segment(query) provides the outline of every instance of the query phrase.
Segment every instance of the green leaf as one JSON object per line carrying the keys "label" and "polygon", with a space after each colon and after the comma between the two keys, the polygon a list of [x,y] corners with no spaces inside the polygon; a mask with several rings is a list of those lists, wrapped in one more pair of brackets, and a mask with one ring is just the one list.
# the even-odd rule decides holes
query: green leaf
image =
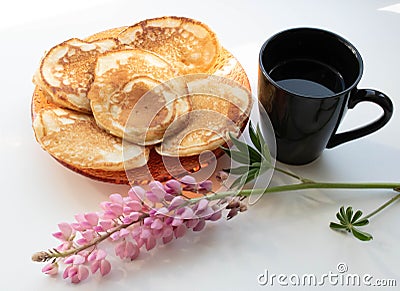
{"label": "green leaf", "polygon": [[358,210],[354,215],[351,221],[352,224],[355,222],[362,216],[363,212],[360,210]]}
{"label": "green leaf", "polygon": [[330,225],[329,225],[331,229],[338,230],[345,230],[348,228],[345,225],[339,224],[332,222],[330,222]]}
{"label": "green leaf", "polygon": [[354,226],[364,226],[368,224],[369,224],[369,220],[364,218],[364,219],[359,220],[352,224]]}
{"label": "green leaf", "polygon": [[352,228],[351,230],[353,235],[357,238],[362,241],[368,241],[373,239],[372,235],[366,232],[361,231],[355,228]]}
{"label": "green leaf", "polygon": [[268,145],[264,142],[262,145],[262,149],[261,153],[265,159],[268,163],[271,163],[271,156]]}
{"label": "green leaf", "polygon": [[346,222],[340,213],[339,211],[336,215],[337,219],[344,225],[346,225]]}
{"label": "green leaf", "polygon": [[256,134],[259,141],[263,141],[263,136],[261,132],[259,124],[257,124],[256,129]]}
{"label": "green leaf", "polygon": [[251,122],[250,120],[249,125],[249,132],[250,138],[253,144],[258,151],[261,152],[261,144],[259,139],[257,135]]}
{"label": "green leaf", "polygon": [[223,150],[230,158],[231,156],[230,149],[228,148],[222,147],[224,146],[219,146],[219,148]]}
{"label": "green leaf", "polygon": [[250,170],[249,171],[246,179],[246,183],[245,184],[249,182],[258,176],[259,172],[259,169],[258,168],[254,168]]}
{"label": "green leaf", "polygon": [[347,207],[346,211],[346,215],[347,221],[351,222],[353,214],[353,211],[351,206],[350,206],[348,207]]}
{"label": "green leaf", "polygon": [[246,154],[239,151],[233,150],[230,151],[230,156],[233,160],[243,164],[249,164],[249,156]]}
{"label": "green leaf", "polygon": [[261,163],[259,162],[255,162],[251,164],[250,167],[255,168],[260,168],[261,167]]}
{"label": "green leaf", "polygon": [[261,170],[259,171],[261,175],[261,173],[264,173],[270,169],[272,169],[273,168],[271,164],[265,161],[264,161],[259,168]]}
{"label": "green leaf", "polygon": [[268,144],[266,143],[262,134],[261,131],[259,124],[257,124],[256,131],[256,136],[258,140],[260,145],[260,149],[259,150],[263,156],[264,156],[267,161],[271,162],[271,157],[270,152],[268,146]]}
{"label": "green leaf", "polygon": [[234,136],[233,137],[232,133],[229,133],[230,138],[235,146],[237,147],[240,152],[244,153],[249,155],[251,161],[254,162],[261,162],[262,159],[260,154],[253,148],[249,145],[241,141]]}
{"label": "green leaf", "polygon": [[229,132],[229,136],[234,145],[238,148],[239,151],[243,152],[247,151],[248,145],[245,143],[241,141],[232,134],[232,132]]}
{"label": "green leaf", "polygon": [[238,188],[242,188],[246,183],[247,177],[248,179],[248,174],[246,174],[248,173],[244,174],[240,176],[235,180],[231,186],[231,188],[237,187]]}
{"label": "green leaf", "polygon": [[345,206],[342,206],[339,211],[341,216],[342,216],[343,220],[344,220],[345,224],[349,224],[349,220],[348,222],[346,214],[344,207]]}
{"label": "green leaf", "polygon": [[246,173],[237,178],[231,185],[230,188],[238,187],[242,187],[246,184],[252,180],[256,177],[257,177],[259,169],[255,168],[251,169]]}

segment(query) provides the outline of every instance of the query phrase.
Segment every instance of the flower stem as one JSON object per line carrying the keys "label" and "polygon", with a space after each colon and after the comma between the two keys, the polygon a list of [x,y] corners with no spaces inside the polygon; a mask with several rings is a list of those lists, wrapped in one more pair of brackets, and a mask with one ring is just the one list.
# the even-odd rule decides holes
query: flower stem
{"label": "flower stem", "polygon": [[400,183],[341,183],[319,182],[302,182],[302,183],[287,185],[271,187],[272,188],[247,190],[247,189],[240,191],[239,195],[244,196],[248,196],[252,194],[263,194],[277,192],[281,192],[298,190],[309,189],[394,189],[400,186]]}
{"label": "flower stem", "polygon": [[[400,183],[341,183],[319,182],[312,182],[307,179],[307,182],[303,182],[295,184],[278,186],[262,189],[263,188],[253,189],[243,189],[238,191],[234,191],[234,190],[207,195],[207,200],[215,200],[225,198],[225,197],[238,195],[239,196],[247,197],[253,194],[264,195],[264,194],[280,192],[292,191],[308,189],[391,189],[395,190],[400,187]],[[190,201],[196,201],[202,198],[194,198]]]}
{"label": "flower stem", "polygon": [[289,171],[276,167],[274,167],[274,171],[275,170],[291,177],[296,179],[300,181],[303,181],[304,179],[302,177],[295,174]]}
{"label": "flower stem", "polygon": [[375,210],[367,215],[360,219],[367,219],[375,215],[393,203],[397,200],[400,199],[400,194],[398,194],[392,198]]}

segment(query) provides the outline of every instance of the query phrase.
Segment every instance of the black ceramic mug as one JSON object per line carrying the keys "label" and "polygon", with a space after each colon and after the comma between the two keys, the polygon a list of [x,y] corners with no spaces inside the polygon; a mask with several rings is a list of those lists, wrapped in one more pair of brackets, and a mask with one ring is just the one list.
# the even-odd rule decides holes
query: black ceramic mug
{"label": "black ceramic mug", "polygon": [[[348,141],[356,139],[371,133],[383,127],[391,118],[393,111],[392,101],[384,94],[375,90],[357,88],[363,72],[363,64],[361,56],[354,46],[342,37],[330,32],[313,28],[296,28],[281,32],[273,36],[264,43],[260,51],[259,60],[258,97],[268,114],[275,132],[277,147],[277,160],[289,164],[305,164],[319,157],[325,148],[331,148]],[[340,123],[347,109],[352,109],[359,103],[365,101],[375,103],[383,109],[383,113],[381,117],[362,127],[342,133],[336,133]]]}

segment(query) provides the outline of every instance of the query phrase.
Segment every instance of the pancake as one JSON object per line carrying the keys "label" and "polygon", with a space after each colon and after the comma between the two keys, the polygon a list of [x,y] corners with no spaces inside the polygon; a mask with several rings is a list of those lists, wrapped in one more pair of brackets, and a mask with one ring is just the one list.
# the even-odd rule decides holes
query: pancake
{"label": "pancake", "polygon": [[141,167],[147,163],[149,153],[149,149],[133,144],[128,144],[124,141],[124,149],[122,146],[122,140],[118,138],[108,134],[97,126],[92,116],[57,107],[40,110],[36,115],[33,124],[33,126],[37,140],[46,151],[58,160],[75,167],[80,168],[84,168],[97,169],[107,171],[119,171],[132,168]]}
{"label": "pancake", "polygon": [[90,85],[93,80],[93,73],[96,60],[99,54],[115,49],[119,46],[118,40],[114,38],[101,39],[93,42],[88,42],[73,38],[53,47],[43,58],[38,71],[34,78],[35,83],[48,93],[48,96],[52,102],[67,108],[82,112],[89,113],[91,110],[87,95]]}
{"label": "pancake", "polygon": [[252,105],[252,99],[251,94],[248,90],[237,83],[231,80],[215,76],[205,75],[188,75],[184,77],[187,84],[193,108],[188,114],[188,125],[178,132],[163,139],[162,143],[155,148],[159,155],[177,157],[196,156],[207,150],[214,150],[225,143],[229,140],[228,133],[231,132],[235,135],[239,135],[242,126],[249,116]]}
{"label": "pancake", "polygon": [[[171,65],[153,53],[138,49],[126,49],[104,53],[98,57],[94,73],[94,79],[88,95],[94,117],[98,125],[113,135],[141,145],[148,145],[155,144],[160,142],[168,126],[181,115],[191,110],[189,98],[177,98],[183,95],[187,95],[187,88],[185,83],[174,82],[168,86],[162,84],[166,81],[175,77],[175,72]],[[126,125],[130,118],[129,126]]]}
{"label": "pancake", "polygon": [[173,67],[178,69],[181,75],[196,73],[204,73],[212,67],[218,58],[220,51],[220,45],[214,32],[206,25],[198,21],[189,18],[169,16],[145,20],[127,28],[123,31],[119,33],[118,38],[121,42],[130,46],[151,51],[163,57],[173,65]]}

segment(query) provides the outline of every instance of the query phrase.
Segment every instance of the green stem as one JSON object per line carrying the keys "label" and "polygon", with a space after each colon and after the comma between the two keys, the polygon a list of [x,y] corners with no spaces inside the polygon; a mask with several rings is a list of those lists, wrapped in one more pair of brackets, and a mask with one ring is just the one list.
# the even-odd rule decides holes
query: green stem
{"label": "green stem", "polygon": [[366,215],[362,218],[359,220],[363,219],[367,219],[375,215],[393,203],[397,200],[400,199],[400,194],[398,194],[392,198],[375,210],[367,215]]}
{"label": "green stem", "polygon": [[[268,188],[262,189],[243,189],[239,191],[231,191],[221,192],[209,195],[207,195],[207,200],[215,200],[225,198],[225,197],[238,195],[239,196],[247,197],[253,194],[263,195],[269,193],[283,192],[300,190],[309,189],[391,189],[395,189],[400,187],[400,183],[340,183],[318,182],[303,182],[295,184],[288,185],[276,186]],[[202,197],[190,199],[194,202],[205,197]]]}
{"label": "green stem", "polygon": [[276,167],[274,167],[274,171],[275,170],[282,173],[287,175],[300,181],[304,181],[305,180],[301,177],[293,173],[283,169]]}

